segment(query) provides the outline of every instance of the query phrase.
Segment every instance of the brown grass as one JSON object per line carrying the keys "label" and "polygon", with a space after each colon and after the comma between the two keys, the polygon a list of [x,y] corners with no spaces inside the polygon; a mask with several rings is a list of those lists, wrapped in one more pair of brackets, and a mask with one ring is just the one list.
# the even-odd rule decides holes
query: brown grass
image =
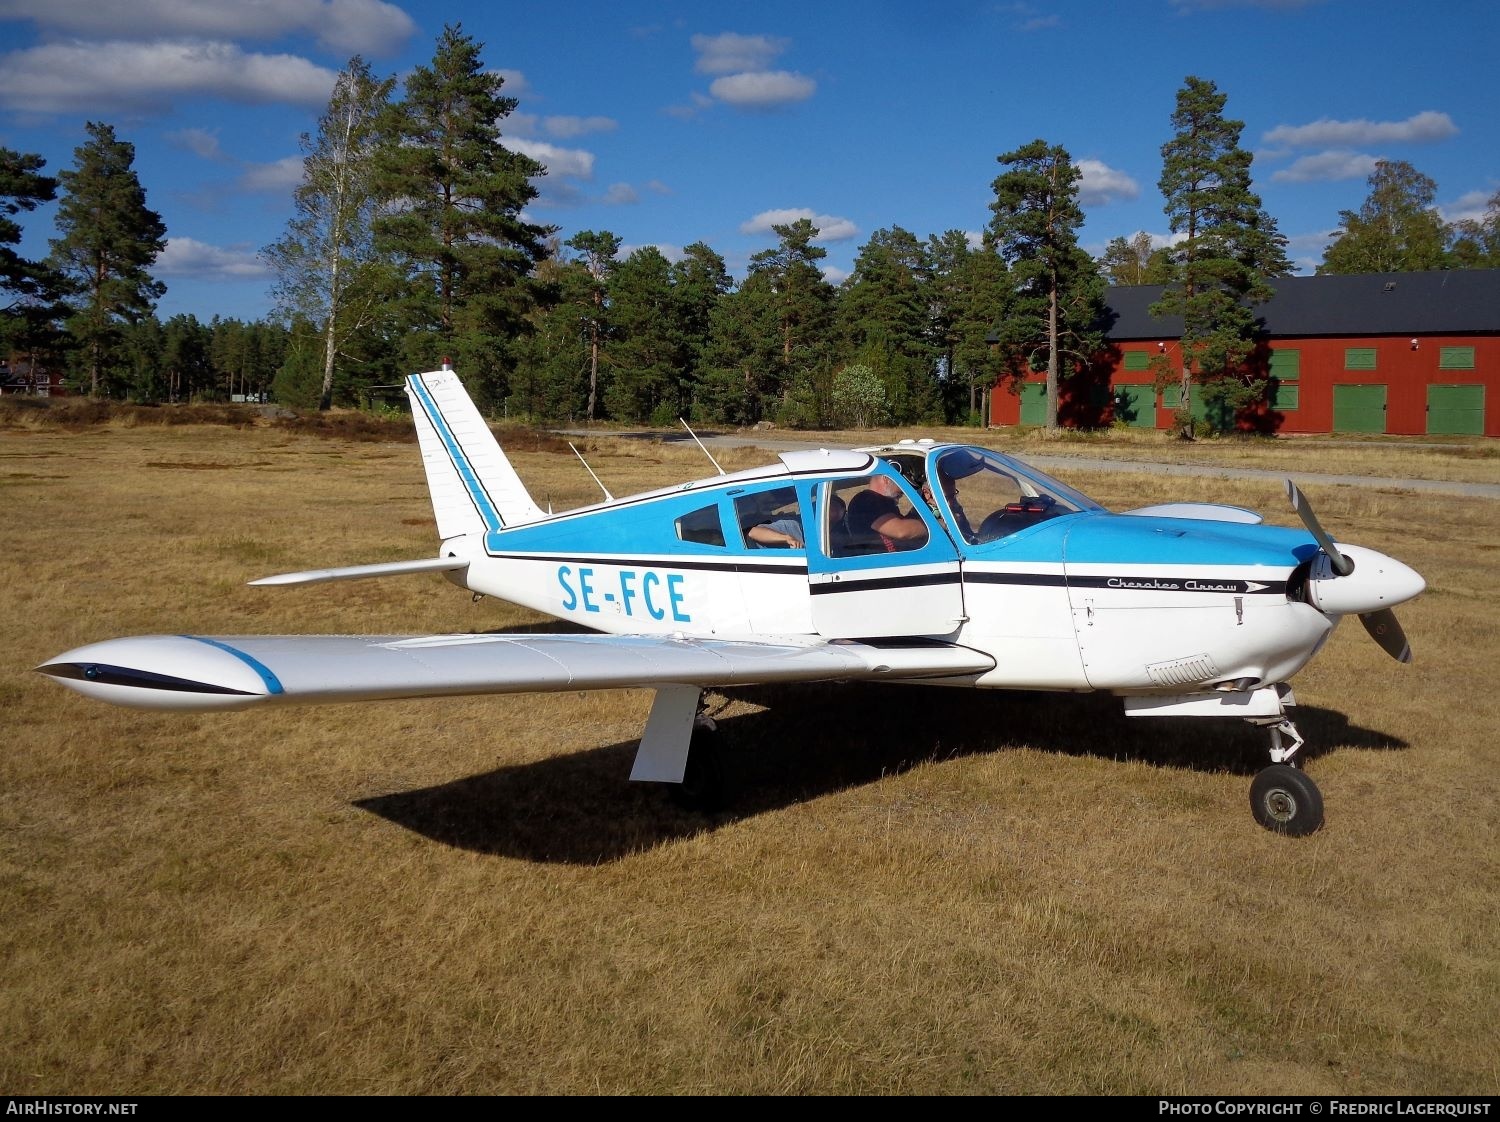
{"label": "brown grass", "polygon": [[[1493,502],[1348,488],[1313,490],[1320,517],[1343,537],[1396,553],[1427,575],[1430,591],[1401,612],[1419,661],[1397,667],[1349,623],[1297,683],[1300,724],[1329,807],[1326,829],[1300,842],[1269,836],[1250,821],[1245,789],[1263,758],[1262,737],[1234,724],[1127,723],[1109,699],[845,687],[764,690],[735,697],[722,720],[738,793],[729,811],[709,819],[676,809],[660,790],[624,782],[650,699],[639,692],[524,696],[200,716],[129,712],[87,702],[27,671],[70,645],[131,632],[446,631],[534,626],[540,618],[425,577],[289,589],[247,589],[244,580],[276,570],[426,555],[435,545],[416,449],[278,430],[112,425],[0,431],[7,620],[0,632],[0,906],[3,910],[0,1083],[10,1094],[285,1093],[1479,1093],[1500,1092],[1500,838],[1496,809],[1493,583],[1500,528]],[[1067,477],[1117,509],[1169,497],[1235,502],[1292,521],[1274,485],[1162,480],[1116,473]],[[697,449],[593,439],[580,447],[615,494],[704,473]],[[517,467],[542,503],[592,503],[598,491],[569,451],[515,440]]]}

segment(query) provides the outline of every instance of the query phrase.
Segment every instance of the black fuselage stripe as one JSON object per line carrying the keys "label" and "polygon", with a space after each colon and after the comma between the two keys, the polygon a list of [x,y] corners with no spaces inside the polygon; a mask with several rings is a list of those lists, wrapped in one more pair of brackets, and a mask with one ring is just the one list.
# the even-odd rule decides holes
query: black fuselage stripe
{"label": "black fuselage stripe", "polygon": [[925,587],[961,583],[961,576],[956,571],[924,574],[913,574],[881,578],[851,579],[841,579],[835,582],[818,583],[810,585],[810,591],[813,596],[846,593],[865,592],[886,589]]}
{"label": "black fuselage stripe", "polygon": [[1102,589],[1113,591],[1142,591],[1188,593],[1212,593],[1242,595],[1285,595],[1287,582],[1283,580],[1251,581],[1229,578],[1201,577],[1178,577],[1103,575],[1078,575],[983,572],[965,571],[965,583]]}

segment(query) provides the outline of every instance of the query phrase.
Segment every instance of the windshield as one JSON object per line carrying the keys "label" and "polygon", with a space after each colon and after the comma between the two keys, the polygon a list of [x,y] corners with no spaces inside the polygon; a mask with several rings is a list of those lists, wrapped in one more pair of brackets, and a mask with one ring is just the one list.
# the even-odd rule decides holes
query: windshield
{"label": "windshield", "polygon": [[980,448],[944,448],[933,453],[924,490],[952,530],[970,544],[982,544],[997,540],[1042,521],[1080,511],[1096,511],[1104,508],[1080,492],[1008,456]]}

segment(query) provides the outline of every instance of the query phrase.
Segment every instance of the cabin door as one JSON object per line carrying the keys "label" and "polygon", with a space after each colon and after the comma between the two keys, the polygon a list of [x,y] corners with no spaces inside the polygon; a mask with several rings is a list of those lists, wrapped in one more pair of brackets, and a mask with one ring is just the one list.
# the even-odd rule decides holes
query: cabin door
{"label": "cabin door", "polygon": [[870,638],[904,636],[953,636],[965,618],[959,556],[955,547],[922,499],[899,474],[878,462],[875,474],[820,482],[812,488],[812,503],[818,534],[808,533],[807,554],[813,625],[825,638]]}

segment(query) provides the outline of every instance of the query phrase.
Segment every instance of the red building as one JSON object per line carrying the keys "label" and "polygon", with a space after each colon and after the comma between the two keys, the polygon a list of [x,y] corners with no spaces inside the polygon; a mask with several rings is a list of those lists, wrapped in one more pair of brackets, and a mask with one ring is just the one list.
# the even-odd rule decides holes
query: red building
{"label": "red building", "polygon": [[[1256,308],[1263,332],[1251,369],[1269,377],[1266,400],[1230,419],[1242,430],[1296,433],[1356,432],[1360,433],[1500,435],[1500,273],[1499,269],[1283,278],[1275,282],[1276,296]],[[1063,423],[1083,427],[1121,422],[1143,428],[1169,428],[1181,394],[1175,386],[1157,390],[1150,359],[1164,353],[1177,365],[1182,325],[1180,317],[1153,317],[1147,309],[1161,297],[1161,286],[1131,286],[1107,290],[1108,347],[1093,369],[1064,381],[1058,410]],[[1036,374],[1016,390],[997,389],[991,396],[991,425],[1041,424],[1045,415],[1044,375]],[[1195,398],[1194,413],[1204,414]]]}
{"label": "red building", "polygon": [[61,370],[49,369],[36,365],[29,359],[20,358],[7,361],[0,360],[0,395],[61,396],[68,395]]}

